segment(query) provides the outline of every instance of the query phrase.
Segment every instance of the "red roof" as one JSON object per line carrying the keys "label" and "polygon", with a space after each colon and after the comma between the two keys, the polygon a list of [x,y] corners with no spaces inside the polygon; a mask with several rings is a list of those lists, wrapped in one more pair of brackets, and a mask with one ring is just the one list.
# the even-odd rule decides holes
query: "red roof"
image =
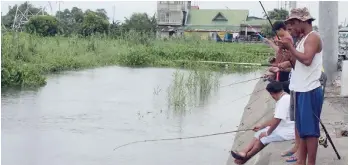
{"label": "red roof", "polygon": [[199,9],[199,6],[191,6],[191,9]]}

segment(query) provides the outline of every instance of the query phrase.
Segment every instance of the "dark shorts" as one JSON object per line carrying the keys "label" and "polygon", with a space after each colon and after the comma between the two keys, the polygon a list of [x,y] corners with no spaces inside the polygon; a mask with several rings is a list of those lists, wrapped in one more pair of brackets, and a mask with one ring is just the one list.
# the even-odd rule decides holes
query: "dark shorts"
{"label": "dark shorts", "polygon": [[319,120],[321,113],[323,102],[323,91],[321,86],[317,88],[307,92],[296,92],[295,103],[296,101],[295,108],[295,124],[301,138],[312,137],[320,137]]}
{"label": "dark shorts", "polygon": [[279,82],[289,81],[289,76],[290,72],[280,71],[279,74]]}

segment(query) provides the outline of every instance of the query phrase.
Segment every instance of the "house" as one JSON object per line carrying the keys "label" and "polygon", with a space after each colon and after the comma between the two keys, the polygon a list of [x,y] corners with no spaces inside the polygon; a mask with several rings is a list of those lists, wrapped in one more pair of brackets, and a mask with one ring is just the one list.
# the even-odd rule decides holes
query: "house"
{"label": "house", "polygon": [[256,17],[252,16],[250,17],[248,17],[246,21],[241,22],[240,27],[240,34],[243,35],[245,36],[243,37],[254,37],[258,38],[257,33],[261,33],[262,27],[263,25],[268,24],[269,24],[269,21],[266,19]]}
{"label": "house", "polygon": [[157,22],[158,26],[157,33],[157,37],[186,36],[197,36],[203,39],[211,39],[219,41],[230,41],[237,36],[245,37],[256,34],[254,32],[260,32],[262,24],[267,23],[267,20],[255,17],[249,17],[249,10],[229,9],[200,9],[199,6],[191,6],[191,1],[157,1]]}
{"label": "house", "polygon": [[225,38],[225,34],[226,32],[230,34],[235,33],[240,33],[240,23],[247,20],[248,14],[248,10],[244,10],[214,9],[191,9],[189,12],[186,24],[184,30],[185,30],[184,35],[186,36],[190,36],[194,35],[199,36],[203,39],[207,39],[222,40]]}
{"label": "house", "polygon": [[197,36],[203,39],[211,39],[219,41],[226,40],[230,40],[236,36],[243,35],[251,35],[256,32],[260,32],[262,24],[267,23],[265,19],[254,17],[249,17],[249,11],[247,10],[215,9],[191,9],[188,14],[187,21],[184,30],[185,30],[184,35],[187,36]]}
{"label": "house", "polygon": [[176,35],[180,35],[183,31],[183,26],[185,25],[187,14],[190,9],[191,5],[191,1],[157,1],[157,26],[158,24],[157,31],[157,36],[164,37]]}

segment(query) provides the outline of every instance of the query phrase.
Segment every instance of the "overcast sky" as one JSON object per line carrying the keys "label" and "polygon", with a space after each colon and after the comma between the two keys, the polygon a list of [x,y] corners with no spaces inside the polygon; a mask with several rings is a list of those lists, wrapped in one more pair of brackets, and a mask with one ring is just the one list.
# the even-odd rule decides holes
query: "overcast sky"
{"label": "overcast sky", "polygon": [[[75,6],[80,8],[84,10],[89,9],[94,10],[100,8],[102,8],[106,10],[111,21],[113,18],[113,6],[115,6],[115,20],[123,21],[124,17],[128,17],[134,12],[145,12],[152,15],[156,12],[156,1],[91,1],[65,1],[60,3],[60,9],[63,10],[67,8],[70,9]],[[262,9],[258,1],[192,1],[192,4],[197,5],[202,9],[227,9],[225,8],[234,9],[249,9],[249,16],[255,16],[262,17]],[[313,17],[318,18],[319,16],[319,2],[315,1],[297,1],[297,7],[308,7]],[[348,1],[339,1],[338,24],[346,22],[348,25]],[[4,16],[8,11],[8,6],[13,6],[13,5],[22,3],[25,1],[1,1],[1,11]],[[266,10],[271,10],[278,7],[280,5],[280,1],[263,1],[263,4]],[[51,11],[48,1],[30,1],[33,5],[38,7],[42,6],[46,6],[48,14],[52,12]],[[57,1],[51,1],[52,11],[54,13],[59,10],[59,6]],[[315,21],[316,26],[319,21]]]}

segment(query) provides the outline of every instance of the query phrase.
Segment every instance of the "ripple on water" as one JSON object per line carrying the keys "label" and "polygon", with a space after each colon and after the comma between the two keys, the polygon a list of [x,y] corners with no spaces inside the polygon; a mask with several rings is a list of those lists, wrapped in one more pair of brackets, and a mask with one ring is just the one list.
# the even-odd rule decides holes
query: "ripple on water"
{"label": "ripple on water", "polygon": [[[192,100],[194,106],[174,109],[168,98],[168,90],[175,82],[175,69],[160,69],[156,68],[136,69],[117,67],[109,67],[97,69],[73,72],[50,76],[46,86],[37,90],[25,91],[8,91],[2,94],[2,164],[50,165],[73,164],[129,164],[133,165],[154,164],[180,164],[184,165],[199,164],[220,164],[226,162],[228,154],[227,152],[232,144],[233,135],[229,135],[190,140],[161,142],[141,144],[126,147],[114,152],[113,147],[136,140],[190,136],[234,130],[239,123],[247,98],[231,103],[230,101],[252,92],[255,81],[215,90],[212,94],[206,97],[189,98],[196,93],[194,91],[186,95],[180,92],[188,88],[176,88],[175,99],[180,101],[180,97],[185,97]],[[259,72],[244,74],[233,74],[221,75],[217,81],[222,85],[253,78],[260,76]],[[196,99],[206,99],[205,104],[195,104]],[[208,82],[203,79],[198,77],[201,83]],[[182,71],[188,75],[189,71]],[[203,88],[210,88],[208,85]]]}

